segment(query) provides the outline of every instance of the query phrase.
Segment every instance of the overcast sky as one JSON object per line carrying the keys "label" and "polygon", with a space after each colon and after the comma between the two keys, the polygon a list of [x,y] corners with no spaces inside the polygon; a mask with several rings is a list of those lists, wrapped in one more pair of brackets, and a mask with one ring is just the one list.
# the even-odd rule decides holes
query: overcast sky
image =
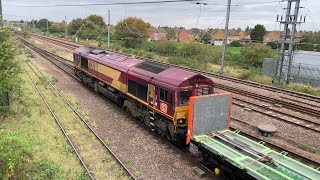
{"label": "overcast sky", "polygon": [[[155,26],[183,26],[189,28],[196,27],[204,29],[209,28],[224,28],[226,11],[226,5],[227,0],[204,0],[198,2],[207,3],[207,5],[199,5],[191,2],[152,4],[100,6],[74,7],[15,7],[6,5],[45,5],[68,4],[108,3],[119,2],[159,1],[157,0],[83,0],[78,1],[74,0],[57,0],[53,1],[45,0],[2,0],[4,18],[10,20],[29,20],[34,19],[47,18],[52,21],[62,21],[66,15],[68,22],[75,18],[83,18],[91,14],[95,14],[103,16],[106,21],[107,15],[107,11],[111,9],[111,24],[115,24],[119,20],[129,16],[133,16],[141,18]],[[252,27],[257,24],[264,24],[268,30],[280,30],[280,25],[276,21],[277,14],[284,14],[284,8],[287,2],[283,2],[274,0],[232,0],[233,5],[237,5],[241,4],[243,6],[231,6],[230,27],[235,28],[240,27],[244,29],[247,26]],[[306,22],[298,26],[298,30],[307,30],[318,31],[320,28],[320,0],[301,0],[300,6],[305,8],[300,9],[300,15],[307,15]],[[251,4],[253,3],[262,3],[260,4]]]}

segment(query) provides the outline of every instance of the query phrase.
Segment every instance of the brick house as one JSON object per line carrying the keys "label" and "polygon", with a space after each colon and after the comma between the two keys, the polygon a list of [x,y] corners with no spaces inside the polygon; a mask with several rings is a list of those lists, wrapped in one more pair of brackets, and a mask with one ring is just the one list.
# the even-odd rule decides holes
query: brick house
{"label": "brick house", "polygon": [[278,42],[281,38],[282,33],[283,33],[282,31],[278,31],[274,30],[274,31],[267,32],[265,36],[263,38],[263,43],[274,42]]}
{"label": "brick house", "polygon": [[[229,44],[233,41],[248,40],[250,40],[250,36],[248,32],[240,31],[234,29],[230,29],[229,31],[228,29],[228,37],[227,44]],[[211,44],[219,46],[222,46],[224,41],[224,29],[217,29],[219,30],[215,30],[211,35]]]}
{"label": "brick house", "polygon": [[167,40],[167,34],[165,30],[161,28],[149,28],[148,31],[148,36],[147,41],[152,41]]}
{"label": "brick house", "polygon": [[[274,30],[269,32],[263,37],[263,43],[265,43],[265,44],[269,42],[279,42],[281,39],[281,37],[283,33],[283,31],[278,31]],[[303,37],[303,33],[301,32],[297,32],[295,35],[295,43],[297,43],[301,42]],[[289,42],[291,37],[291,33],[289,31],[289,34],[286,40],[286,42]]]}
{"label": "brick house", "polygon": [[175,38],[177,42],[188,42],[193,40],[193,35],[188,32],[185,28],[181,28],[177,33],[176,38]]}

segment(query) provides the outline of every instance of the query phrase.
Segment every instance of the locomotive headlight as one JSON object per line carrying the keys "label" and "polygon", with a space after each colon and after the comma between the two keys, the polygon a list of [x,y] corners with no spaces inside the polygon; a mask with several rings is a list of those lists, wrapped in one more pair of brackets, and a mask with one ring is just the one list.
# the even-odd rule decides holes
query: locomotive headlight
{"label": "locomotive headlight", "polygon": [[177,122],[179,125],[183,125],[186,124],[186,118],[180,118],[182,119],[178,119]]}

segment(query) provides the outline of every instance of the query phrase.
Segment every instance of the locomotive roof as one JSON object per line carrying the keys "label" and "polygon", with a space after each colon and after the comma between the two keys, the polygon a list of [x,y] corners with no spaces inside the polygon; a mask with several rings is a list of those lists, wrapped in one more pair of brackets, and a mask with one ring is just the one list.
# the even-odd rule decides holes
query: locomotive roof
{"label": "locomotive roof", "polygon": [[126,71],[130,69],[128,73],[148,81],[151,79],[162,83],[168,85],[176,87],[180,87],[185,84],[190,84],[191,79],[201,78],[202,80],[211,81],[207,78],[197,73],[176,68],[161,64],[156,62],[148,61],[130,56],[125,55],[118,53],[104,50],[96,49],[87,46],[83,46],[75,50],[75,53],[78,53],[87,57],[102,64],[109,66],[116,66],[119,70]]}

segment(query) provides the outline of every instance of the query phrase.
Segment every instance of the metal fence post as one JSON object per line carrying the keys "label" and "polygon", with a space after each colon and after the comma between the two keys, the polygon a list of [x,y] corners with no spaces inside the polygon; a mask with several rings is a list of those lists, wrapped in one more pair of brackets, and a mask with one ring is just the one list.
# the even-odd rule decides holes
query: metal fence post
{"label": "metal fence post", "polygon": [[9,95],[8,91],[3,91],[3,105],[5,106],[9,106]]}
{"label": "metal fence post", "polygon": [[300,77],[301,64],[302,63],[299,63],[299,67],[297,76]]}

